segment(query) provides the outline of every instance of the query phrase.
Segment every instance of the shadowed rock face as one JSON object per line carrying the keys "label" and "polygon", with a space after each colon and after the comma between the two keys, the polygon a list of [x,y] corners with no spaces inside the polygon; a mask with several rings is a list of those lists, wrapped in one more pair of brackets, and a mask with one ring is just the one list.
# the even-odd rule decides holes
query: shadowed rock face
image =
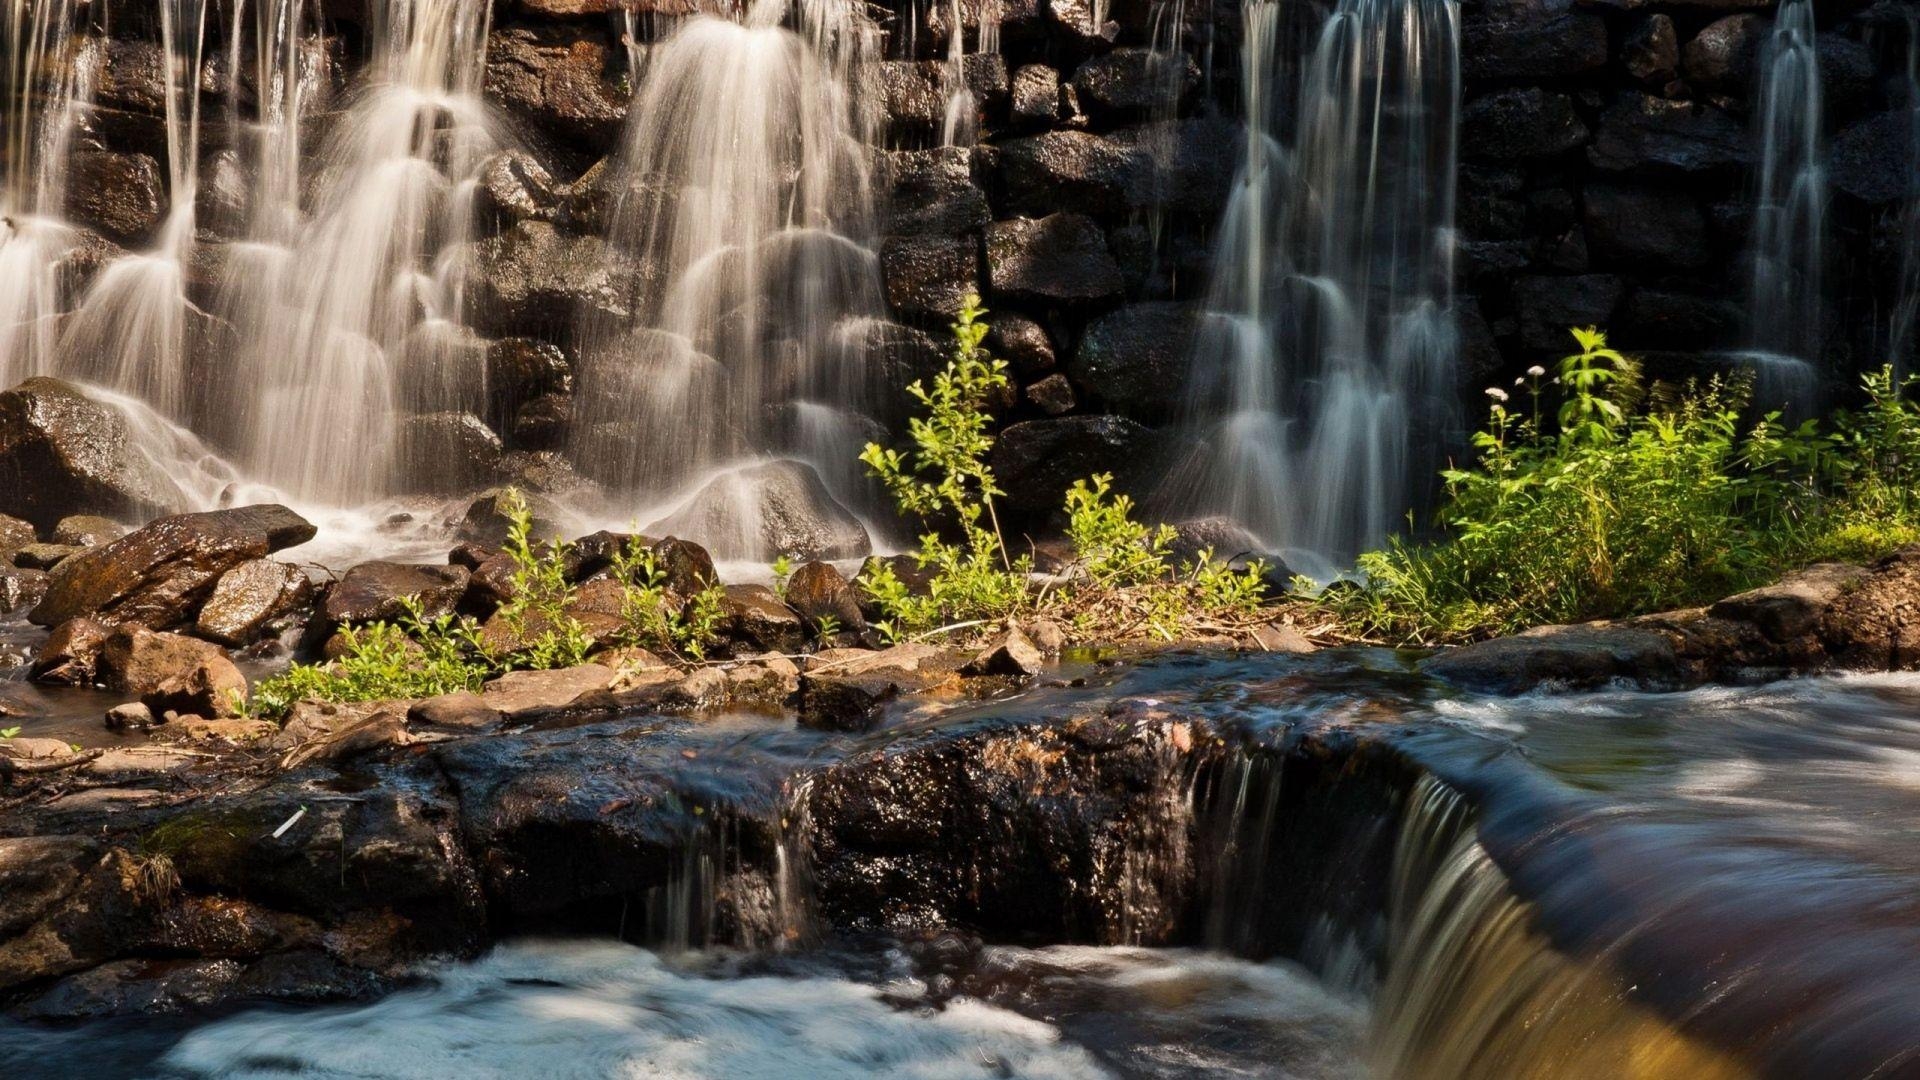
{"label": "shadowed rock face", "polygon": [[134,623],[158,630],[189,622],[224,574],[244,563],[308,541],[317,533],[314,526],[284,506],[264,505],[162,518],[118,540],[62,561],[51,575],[47,595],[29,616],[37,624],[50,627],[84,615],[109,624]]}

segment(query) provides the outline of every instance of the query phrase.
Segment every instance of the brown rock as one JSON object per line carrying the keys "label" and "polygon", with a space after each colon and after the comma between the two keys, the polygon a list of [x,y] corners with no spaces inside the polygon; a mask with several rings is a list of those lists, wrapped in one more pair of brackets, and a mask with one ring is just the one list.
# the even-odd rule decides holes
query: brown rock
{"label": "brown rock", "polygon": [[37,542],[36,532],[32,524],[16,517],[0,514],[0,556]]}
{"label": "brown rock", "polygon": [[798,694],[800,682],[799,669],[791,660],[779,655],[769,655],[726,669],[730,699],[737,703],[771,706],[782,706]]}
{"label": "brown rock", "polygon": [[155,715],[173,711],[217,718],[235,717],[242,714],[247,692],[246,678],[218,646],[181,635],[151,631],[139,626],[125,626],[116,631],[106,642],[100,654],[100,674],[109,686],[136,695]]}
{"label": "brown rock", "polygon": [[407,715],[413,724],[467,731],[487,730],[500,725],[504,719],[504,714],[478,694],[462,691],[423,700],[415,704]]}
{"label": "brown rock", "polygon": [[182,716],[167,725],[164,730],[170,739],[184,742],[230,746],[248,746],[275,738],[280,729],[269,721],[242,717],[209,718],[193,715]]}
{"label": "brown rock", "polygon": [[1905,670],[1920,666],[1920,545],[1905,549],[1874,564],[1855,586],[1839,595],[1821,616],[1820,633],[1833,660],[1842,667],[1858,670]]}
{"label": "brown rock", "polygon": [[262,559],[243,563],[222,575],[197,617],[195,631],[202,636],[228,645],[244,645],[257,638],[272,620],[301,608],[311,601],[315,589],[304,571],[293,565]]}
{"label": "brown rock", "polygon": [[130,531],[128,527],[111,519],[95,515],[74,515],[61,519],[55,526],[50,537],[52,543],[88,548],[112,542],[126,535]]}
{"label": "brown rock", "polygon": [[160,630],[189,621],[223,574],[239,564],[306,541],[315,534],[315,527],[283,506],[264,505],[162,518],[122,538],[61,562],[50,578],[48,594],[29,616],[37,625],[52,626],[85,615],[109,624],[133,623]]}
{"label": "brown rock", "polygon": [[486,684],[480,697],[483,703],[509,719],[540,712],[563,709],[585,694],[606,690],[615,682],[616,670],[596,663],[556,670],[510,672]]}
{"label": "brown rock", "polygon": [[723,636],[756,652],[797,653],[805,644],[809,633],[799,614],[782,601],[770,588],[760,585],[731,585],[725,587]]}
{"label": "brown rock", "polygon": [[1020,678],[1035,676],[1045,668],[1045,656],[1019,628],[1008,629],[975,655],[961,671],[968,676],[1006,676]]}
{"label": "brown rock", "polygon": [[830,619],[844,630],[858,630],[866,626],[854,587],[834,566],[826,562],[815,561],[804,564],[794,571],[786,585],[785,602],[804,619],[809,631],[817,631],[825,620]]}
{"label": "brown rock", "polygon": [[12,560],[15,566],[26,569],[51,570],[65,560],[86,550],[79,546],[45,543],[33,543],[21,547],[13,553]]}
{"label": "brown rock", "polygon": [[90,618],[75,618],[56,626],[41,648],[29,675],[34,681],[56,685],[85,686],[93,684],[97,679],[100,653],[112,631],[110,627]]}
{"label": "brown rock", "polygon": [[1317,652],[1317,647],[1294,627],[1279,623],[1268,623],[1253,628],[1248,634],[1255,648],[1265,652],[1301,655]]}
{"label": "brown rock", "polygon": [[41,570],[0,566],[0,613],[9,613],[34,606],[44,598],[49,582],[49,575]]}
{"label": "brown rock", "polygon": [[329,590],[323,608],[326,620],[336,624],[395,620],[405,613],[404,600],[411,599],[417,602],[423,617],[433,618],[453,612],[466,590],[470,575],[464,567],[372,562],[353,567]]}

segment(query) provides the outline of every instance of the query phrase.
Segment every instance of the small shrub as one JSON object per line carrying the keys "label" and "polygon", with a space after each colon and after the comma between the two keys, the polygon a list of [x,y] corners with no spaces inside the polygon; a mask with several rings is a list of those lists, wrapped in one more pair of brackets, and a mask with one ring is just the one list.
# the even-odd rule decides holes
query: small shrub
{"label": "small shrub", "polygon": [[498,670],[487,660],[472,619],[443,616],[425,620],[416,600],[403,599],[404,614],[395,622],[377,622],[341,631],[346,648],[339,659],[323,664],[298,664],[255,687],[249,712],[263,718],[280,719],[301,701],[346,702],[428,697],[461,691],[475,691]]}

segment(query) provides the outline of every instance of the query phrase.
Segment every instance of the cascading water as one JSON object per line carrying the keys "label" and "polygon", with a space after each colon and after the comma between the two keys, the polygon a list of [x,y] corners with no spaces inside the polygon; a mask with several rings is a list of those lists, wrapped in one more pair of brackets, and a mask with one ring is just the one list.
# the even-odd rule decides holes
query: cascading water
{"label": "cascading water", "polygon": [[1889,356],[1899,375],[1910,374],[1920,363],[1920,11],[1908,11],[1906,17],[1905,106],[1909,120],[1909,164],[1907,172],[1911,186],[1903,203],[1896,212],[1895,227],[1900,238],[1899,270],[1889,320]]}
{"label": "cascading water", "polygon": [[[942,74],[942,91],[946,100],[942,133],[942,146],[970,146],[978,142],[980,104],[968,81],[962,0],[951,0],[947,58]],[[978,0],[977,56],[998,55],[1001,17],[1000,0]]]}
{"label": "cascading water", "polygon": [[[373,6],[369,35],[377,48],[363,85],[355,91],[312,164],[306,204],[299,201],[298,125],[313,95],[312,59],[298,40],[283,36],[258,58],[259,74],[275,91],[262,105],[249,240],[232,248],[219,302],[241,339],[235,362],[257,396],[235,438],[255,475],[306,499],[349,505],[385,494],[394,482],[400,414],[469,407],[484,393],[484,366],[474,363],[461,322],[468,241],[480,167],[501,145],[480,97],[490,8],[454,0],[386,0]],[[300,22],[263,9],[259,15],[284,36]]]}
{"label": "cascading water", "polygon": [[875,120],[867,94],[854,92],[877,53],[876,29],[844,3],[801,4],[790,13],[786,0],[760,0],[742,22],[694,17],[653,49],[633,103],[624,147],[614,166],[610,242],[640,270],[629,316],[595,312],[580,327],[579,391],[572,447],[585,472],[620,493],[658,502],[684,490],[690,482],[761,453],[787,453],[814,464],[831,484],[847,470],[868,430],[860,415],[869,397],[863,335],[848,330],[884,312],[872,242],[872,201],[866,166]]}
{"label": "cascading water", "polygon": [[67,149],[77,122],[86,109],[100,55],[73,32],[78,15],[76,1],[8,0],[0,9],[0,159],[0,377],[10,386],[29,376],[49,373],[53,366],[60,311],[64,302],[59,262],[73,241],[72,232],[59,221],[66,195]]}
{"label": "cascading water", "polygon": [[1322,27],[1299,76],[1297,112],[1286,107],[1283,4],[1258,0],[1244,7],[1243,79],[1248,152],[1220,232],[1213,285],[1191,376],[1189,415],[1202,445],[1172,480],[1172,500],[1191,512],[1231,516],[1276,546],[1306,549],[1337,560],[1384,540],[1414,500],[1414,470],[1429,464],[1451,425],[1455,339],[1452,317],[1453,187],[1459,95],[1457,6],[1450,0],[1342,0]]}
{"label": "cascading water", "polygon": [[1756,368],[1756,405],[1763,409],[1784,408],[1803,415],[1816,405],[1817,381],[1814,365],[1821,351],[1823,318],[1822,288],[1827,185],[1822,136],[1823,99],[1812,0],[1786,0],[1779,8],[1761,59],[1756,117],[1759,158],[1749,259],[1749,351],[1740,358]]}

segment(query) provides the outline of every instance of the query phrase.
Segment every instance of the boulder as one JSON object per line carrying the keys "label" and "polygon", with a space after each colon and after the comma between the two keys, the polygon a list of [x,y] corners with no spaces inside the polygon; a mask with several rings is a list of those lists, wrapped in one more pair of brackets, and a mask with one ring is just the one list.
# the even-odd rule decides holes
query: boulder
{"label": "boulder", "polygon": [[440,412],[408,416],[402,420],[397,437],[396,453],[405,492],[450,495],[462,494],[499,480],[504,448],[500,437],[478,417],[466,412]]}
{"label": "boulder", "polygon": [[11,567],[0,565],[0,614],[8,614],[35,606],[43,599],[48,588],[49,576],[44,570]]}
{"label": "boulder", "polygon": [[1616,96],[1601,115],[1587,155],[1592,166],[1614,172],[1638,170],[1688,174],[1739,169],[1751,162],[1753,152],[1745,126],[1721,110],[1702,104],[1669,100],[1627,91]]}
{"label": "boulder", "polygon": [[740,705],[754,705],[777,708],[794,699],[798,693],[800,680],[798,668],[792,661],[782,656],[773,655],[753,658],[748,662],[725,669],[729,700]]}
{"label": "boulder", "polygon": [[106,849],[84,836],[50,836],[0,839],[0,992],[98,965],[126,947],[165,896],[144,887],[133,858],[120,849]]}
{"label": "boulder", "polygon": [[480,695],[480,704],[510,720],[563,709],[584,695],[606,690],[614,683],[616,673],[614,669],[596,663],[555,670],[510,672],[485,684]]}
{"label": "boulder", "polygon": [[1832,182],[1838,189],[1864,202],[1877,205],[1920,196],[1920,174],[1913,169],[1915,154],[1913,127],[1908,113],[1901,110],[1889,110],[1866,117],[1846,127],[1834,139],[1830,150]]}
{"label": "boulder", "polygon": [[1579,10],[1552,12],[1529,12],[1513,18],[1470,18],[1462,20],[1460,50],[1462,75],[1468,80],[1517,79],[1560,79],[1605,67],[1609,58],[1609,42],[1606,21],[1596,13]]}
{"label": "boulder", "polygon": [[[38,538],[34,526],[29,522],[0,513],[0,555],[5,555],[36,543]],[[68,542],[56,538],[56,542]]]}
{"label": "boulder", "polygon": [[676,595],[689,597],[719,582],[719,576],[710,553],[698,543],[670,536],[653,544],[651,552],[665,588]]}
{"label": "boulder", "polygon": [[108,624],[136,623],[157,630],[191,621],[222,575],[241,564],[308,541],[317,533],[314,526],[284,506],[259,505],[249,507],[164,517],[113,542],[63,561],[51,576],[47,595],[29,616],[38,625],[53,626],[84,615]]}
{"label": "boulder", "polygon": [[130,531],[128,527],[111,519],[94,515],[74,515],[61,519],[55,526],[50,537],[52,543],[86,548],[95,547],[123,537]]}
{"label": "boulder", "polygon": [[1694,269],[1706,266],[1712,258],[1705,216],[1691,194],[1679,189],[1597,182],[1587,185],[1582,199],[1588,248],[1595,258],[1643,273],[1649,268]]}
{"label": "boulder", "polygon": [[1200,117],[1140,124],[1115,131],[1109,136],[1117,145],[1134,150],[1143,159],[1143,176],[1135,192],[1144,199],[1131,208],[1137,211],[1159,209],[1216,219],[1224,212],[1244,161],[1243,132],[1236,124],[1219,117]]}
{"label": "boulder", "polygon": [[573,371],[566,353],[557,344],[526,338],[506,338],[489,343],[486,350],[485,371],[487,396],[491,404],[488,417],[503,429],[522,407],[550,395],[570,395],[573,389]]}
{"label": "boulder", "polygon": [[[509,489],[504,487],[487,491],[470,503],[455,533],[461,540],[496,548],[505,543],[512,520],[509,513]],[[531,537],[536,540],[553,540],[562,537],[563,531],[558,524],[559,508],[550,500],[540,495],[520,492],[530,517],[529,525]]]}
{"label": "boulder", "polygon": [[242,563],[221,576],[196,618],[195,631],[202,637],[231,646],[244,646],[260,636],[274,620],[301,609],[311,602],[315,589],[304,570],[296,566],[262,558]]}
{"label": "boulder", "polygon": [[1016,313],[996,311],[992,313],[986,344],[993,354],[1008,361],[1014,371],[1022,375],[1030,375],[1051,370],[1056,364],[1056,353],[1052,338],[1043,326],[1031,319]]}
{"label": "boulder", "polygon": [[1665,635],[1649,630],[1604,623],[1539,627],[1516,636],[1499,638],[1438,653],[1420,664],[1424,672],[1475,692],[1517,694],[1543,686],[1569,690],[1596,689],[1618,681],[1629,681],[1651,688],[1671,687],[1679,682],[1679,663],[1673,644]]}
{"label": "boulder", "polygon": [[1679,76],[1681,55],[1676,28],[1670,16],[1664,13],[1656,13],[1639,20],[1628,33],[1622,45],[1622,59],[1624,67],[1633,78],[1649,90],[1664,89]]}
{"label": "boulder", "polygon": [[1189,303],[1153,302],[1125,306],[1094,320],[1087,328],[1069,369],[1078,384],[1125,414],[1148,420],[1168,419],[1177,409],[1184,395],[1196,315]]}
{"label": "boulder", "polygon": [[109,237],[126,244],[141,244],[150,238],[165,216],[167,205],[166,182],[159,163],[146,153],[126,153],[103,150],[80,150],[69,155],[66,185],[67,210],[71,220],[91,225]]}
{"label": "boulder", "polygon": [[1162,109],[1169,115],[1178,113],[1180,102],[1199,86],[1200,70],[1192,58],[1183,50],[1168,52],[1138,47],[1123,47],[1085,61],[1073,72],[1072,83],[1081,106],[1095,119],[1106,123],[1119,119],[1144,117]]}
{"label": "boulder", "polygon": [[323,607],[323,615],[330,624],[355,624],[398,619],[404,612],[403,600],[410,598],[417,603],[423,616],[430,619],[453,612],[466,590],[470,577],[469,571],[459,566],[416,565],[377,561],[354,566],[328,591]]}
{"label": "boulder", "polygon": [[974,151],[956,146],[936,149],[892,151],[883,155],[877,184],[886,201],[885,231],[889,237],[930,236],[950,238],[982,228],[991,220],[992,212],[984,192],[976,184],[973,177]]}
{"label": "boulder", "polygon": [[1029,520],[1044,520],[1062,512],[1065,495],[1074,482],[1098,472],[1114,473],[1116,489],[1138,496],[1147,492],[1157,477],[1156,462],[1161,448],[1153,432],[1132,420],[1112,415],[1083,415],[1013,424],[1001,432],[990,458],[999,485],[1008,493],[1000,504],[1008,516]]}
{"label": "boulder", "polygon": [[186,501],[176,486],[138,451],[119,410],[91,399],[71,384],[37,376],[0,395],[0,508],[27,520],[40,529],[53,529],[62,518],[77,514],[105,513],[134,518],[148,518]]}
{"label": "boulder", "polygon": [[29,676],[36,682],[69,686],[92,686],[99,679],[98,659],[113,628],[89,618],[75,618],[55,626],[38,651]]}
{"label": "boulder", "polygon": [[1590,135],[1568,95],[1533,87],[1501,89],[1468,101],[1461,113],[1460,150],[1465,157],[1492,160],[1521,160],[1557,156],[1585,144]]}
{"label": "boulder", "polygon": [[811,630],[798,614],[765,585],[727,585],[722,603],[723,619],[721,631],[723,637],[744,647],[743,652],[793,654],[804,648]]}
{"label": "boulder", "polygon": [[1012,76],[1011,91],[1011,113],[1014,126],[1026,128],[1049,126],[1059,118],[1062,85],[1059,73],[1053,68],[1043,64],[1027,64],[1017,69]]}
{"label": "boulder", "polygon": [[972,236],[913,235],[888,237],[882,248],[880,264],[889,305],[895,313],[907,316],[951,318],[969,296],[979,294],[980,243]]}
{"label": "boulder", "polygon": [[826,561],[808,561],[793,571],[785,586],[785,602],[805,621],[807,630],[815,630],[826,620],[831,620],[844,630],[858,630],[866,625],[854,587],[840,571]]}
{"label": "boulder", "polygon": [[1062,416],[1075,410],[1077,401],[1070,382],[1065,375],[1055,373],[1028,385],[1023,392],[1028,402],[1047,416]]}
{"label": "boulder", "polygon": [[963,674],[970,676],[998,676],[1020,678],[1030,678],[1042,672],[1046,665],[1045,654],[1017,627],[1011,627],[996,636],[974,656],[962,670]]}
{"label": "boulder", "polygon": [[906,60],[888,60],[878,65],[878,74],[886,116],[897,131],[919,133],[936,132],[944,120],[947,99],[940,89],[940,64]]}
{"label": "boulder", "polygon": [[552,176],[532,155],[520,150],[509,150],[495,155],[482,164],[478,189],[475,194],[475,212],[484,230],[494,233],[522,220],[552,220],[560,205],[560,196]]}
{"label": "boulder", "polygon": [[495,334],[515,334],[536,330],[554,332],[569,331],[581,317],[591,312],[624,318],[636,286],[635,272],[598,237],[563,234],[547,221],[521,221],[500,235],[477,242],[468,251],[471,295],[468,308],[478,331]]}
{"label": "boulder", "polygon": [[1696,87],[1707,92],[1744,97],[1753,91],[1756,78],[1755,71],[1772,27],[1771,20],[1757,13],[1745,12],[1727,16],[1710,23],[1686,44],[1683,55],[1686,79]]}
{"label": "boulder", "polygon": [[1106,4],[1096,5],[1093,0],[1042,0],[1047,20],[1055,32],[1084,49],[1097,50],[1108,46],[1119,37],[1121,30],[1120,24],[1112,18],[1100,19],[1100,14],[1108,9]]}
{"label": "boulder", "polygon": [[698,537],[724,557],[769,562],[780,556],[803,559],[838,559],[865,556],[872,548],[865,526],[833,497],[812,467],[793,460],[779,460],[731,471],[715,478],[672,513],[645,528],[648,534]]}
{"label": "boulder", "polygon": [[626,57],[612,48],[610,35],[591,27],[564,25],[508,26],[495,30],[488,40],[484,90],[489,101],[534,131],[551,138],[560,138],[578,150],[597,155],[613,150],[618,144],[631,95],[619,87],[626,70]]}
{"label": "boulder", "polygon": [[1025,214],[1047,214],[1064,209],[1094,214],[1120,214],[1151,201],[1151,160],[1139,147],[1115,139],[1082,131],[1057,130],[1006,142],[999,147],[998,165],[1012,210]]}
{"label": "boulder", "polygon": [[247,691],[246,678],[218,646],[179,634],[154,632],[138,625],[123,626],[109,637],[100,653],[99,676],[108,687],[135,695],[156,716],[170,711],[212,718],[234,717],[243,714]]}
{"label": "boulder", "polygon": [[1120,270],[1106,244],[1104,233],[1093,220],[1077,213],[1057,213],[1041,219],[1021,218],[995,222],[987,228],[986,239],[988,273],[993,292],[1013,299],[1065,304],[1091,302],[1118,296],[1124,285]]}
{"label": "boulder", "polygon": [[36,543],[21,547],[12,554],[12,562],[19,568],[46,571],[53,569],[66,560],[87,550],[82,547],[59,544],[42,544]]}
{"label": "boulder", "polygon": [[1836,588],[1828,581],[1820,585],[1834,597],[1820,615],[1819,635],[1826,652],[1837,666],[1853,670],[1896,671],[1920,668],[1920,546],[1912,546],[1884,558]]}

